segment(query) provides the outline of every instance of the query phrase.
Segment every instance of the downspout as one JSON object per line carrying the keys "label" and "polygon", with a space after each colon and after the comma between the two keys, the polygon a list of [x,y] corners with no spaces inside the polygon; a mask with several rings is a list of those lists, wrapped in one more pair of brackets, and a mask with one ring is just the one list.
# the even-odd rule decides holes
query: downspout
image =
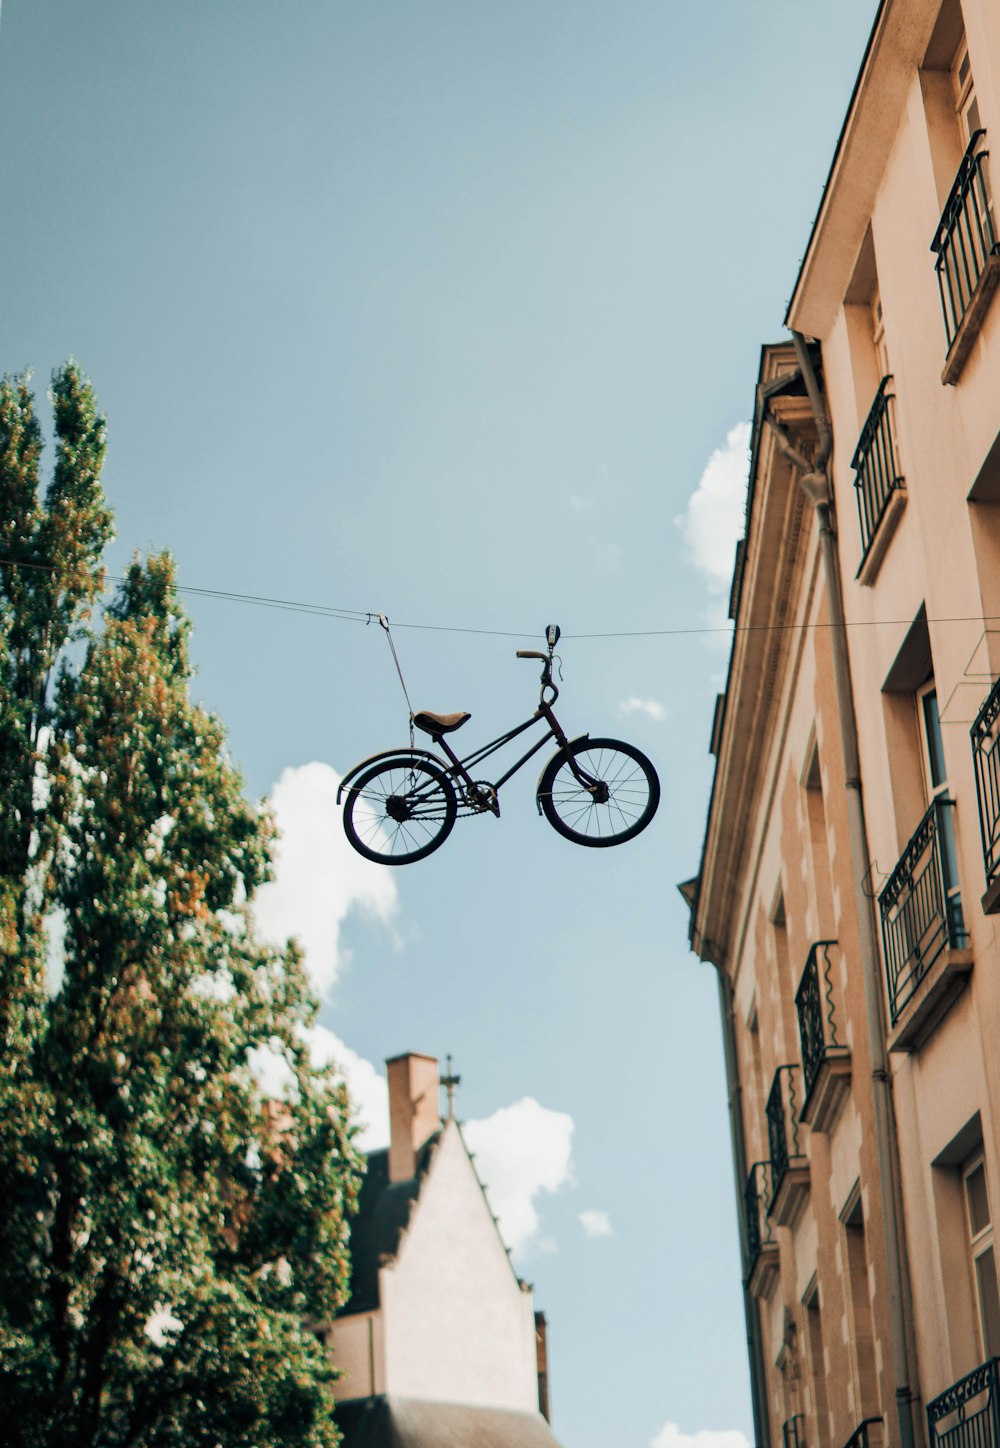
{"label": "downspout", "polygon": [[865,992],[867,1032],[872,1065],[872,1083],[883,1234],[887,1265],[892,1368],[901,1448],[915,1448],[917,1441],[913,1410],[916,1371],[907,1323],[909,1288],[905,1256],[901,1180],[886,1047],[886,1026],[879,965],[878,931],[873,898],[865,888],[869,857],[861,780],[859,750],[847,642],[841,582],[833,521],[829,463],[833,441],[832,431],[804,337],[793,330],[793,343],[818,432],[818,448],[811,461],[796,448],[786,430],[766,407],[764,414],[780,450],[800,473],[799,483],[816,512],[830,617],[835,686],[842,744],[854,893],[859,928],[861,963]]}
{"label": "downspout", "polygon": [[751,1400],[756,1448],[769,1448],[771,1441],[759,1305],[749,1288],[749,1263],[744,1193],[748,1172],[735,1029],[733,1014],[732,985],[720,964],[713,960],[718,980],[733,1160],[736,1178],[737,1216],[740,1229],[740,1248],[744,1306],[750,1373]]}

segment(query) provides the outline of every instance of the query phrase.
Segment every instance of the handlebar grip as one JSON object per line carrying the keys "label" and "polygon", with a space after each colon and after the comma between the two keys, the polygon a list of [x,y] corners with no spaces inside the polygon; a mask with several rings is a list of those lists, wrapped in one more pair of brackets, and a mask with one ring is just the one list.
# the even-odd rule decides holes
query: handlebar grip
{"label": "handlebar grip", "polygon": [[548,655],[539,651],[527,650],[519,650],[516,651],[516,657],[520,658],[541,660],[544,662],[548,660]]}

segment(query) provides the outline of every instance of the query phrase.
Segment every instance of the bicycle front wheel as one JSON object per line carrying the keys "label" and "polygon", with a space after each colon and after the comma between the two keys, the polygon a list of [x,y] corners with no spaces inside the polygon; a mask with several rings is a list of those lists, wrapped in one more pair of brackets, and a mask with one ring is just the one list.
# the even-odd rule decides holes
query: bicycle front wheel
{"label": "bicycle front wheel", "polygon": [[[539,804],[551,826],[565,838],[587,847],[605,847],[627,842],[646,828],[655,814],[660,798],[659,780],[651,762],[641,751],[626,743],[612,739],[583,739],[553,757],[544,769],[538,789]],[[574,772],[573,765],[586,777],[581,781]]]}
{"label": "bicycle front wheel", "polygon": [[401,865],[422,859],[438,848],[451,832],[457,815],[457,803],[454,789],[445,774],[425,760],[402,757],[381,760],[366,771],[349,788],[343,808],[343,823],[348,840],[356,851],[369,860],[386,865]]}

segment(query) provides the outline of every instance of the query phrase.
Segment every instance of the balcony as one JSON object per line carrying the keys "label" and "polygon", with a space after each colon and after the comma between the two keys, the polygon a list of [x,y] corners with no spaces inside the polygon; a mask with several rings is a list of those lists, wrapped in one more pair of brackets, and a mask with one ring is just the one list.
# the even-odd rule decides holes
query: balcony
{"label": "balcony", "polygon": [[982,908],[987,915],[1000,912],[1000,748],[1000,680],[991,690],[971,729],[971,735],[986,883],[986,890],[982,898]]}
{"label": "balcony", "polygon": [[932,243],[948,348],[942,383],[955,384],[962,372],[1000,277],[1000,246],[997,242],[984,163],[989,153],[981,148],[985,131],[977,130],[973,135],[961,163]]}
{"label": "balcony", "polygon": [[940,796],[934,800],[905,849],[879,899],[891,1019],[890,1051],[917,1050],[941,1021],[965,985],[973,964],[958,891],[953,823],[954,801]]}
{"label": "balcony", "polygon": [[806,1448],[806,1442],[804,1434],[804,1420],[802,1414],[796,1414],[782,1423],[782,1448]]}
{"label": "balcony", "polygon": [[779,1249],[771,1231],[771,1225],[767,1215],[770,1198],[770,1162],[759,1161],[752,1165],[744,1190],[744,1213],[746,1230],[748,1287],[756,1296],[769,1297],[778,1276],[779,1268]]}
{"label": "balcony", "polygon": [[928,1431],[930,1448],[1000,1448],[1000,1380],[998,1376],[998,1358],[992,1358],[955,1384],[927,1405]]}
{"label": "balcony", "polygon": [[800,1114],[800,1121],[819,1131],[831,1131],[849,1090],[851,1077],[850,1052],[844,1040],[838,1038],[838,1024],[834,1005],[830,953],[837,941],[819,941],[810,950],[795,999],[802,1052],[802,1069],[804,1098]]}
{"label": "balcony", "polygon": [[863,1420],[845,1444],[843,1448],[881,1448],[883,1441],[883,1419],[879,1417],[871,1417]]}
{"label": "balcony", "polygon": [[889,389],[893,378],[886,376],[882,380],[862,430],[851,464],[854,471],[863,556],[856,576],[863,585],[869,586],[873,583],[882,559],[906,503],[905,483],[898,466],[892,410],[895,394]]}
{"label": "balcony", "polygon": [[809,1170],[807,1158],[801,1150],[799,1112],[802,1100],[801,1073],[798,1065],[786,1064],[776,1070],[766,1108],[767,1125],[770,1155],[772,1196],[767,1215],[778,1225],[793,1226],[797,1220],[809,1191]]}

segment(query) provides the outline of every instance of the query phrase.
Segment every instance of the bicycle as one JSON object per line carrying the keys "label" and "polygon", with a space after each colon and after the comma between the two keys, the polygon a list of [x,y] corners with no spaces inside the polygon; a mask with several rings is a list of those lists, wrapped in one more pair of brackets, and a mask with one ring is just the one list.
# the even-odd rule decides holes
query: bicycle
{"label": "bicycle", "polygon": [[[445,843],[459,815],[500,814],[499,790],[552,738],[560,748],[542,769],[536,792],[537,809],[561,836],[588,848],[618,845],[635,837],[649,825],[659,804],[660,786],[654,766],[642,752],[630,744],[611,738],[567,737],[551,708],[560,694],[552,678],[553,653],[561,632],[554,624],[546,630],[547,652],[517,649],[517,657],[543,661],[539,705],[530,718],[461,759],[444,737],[460,729],[472,716],[467,712],[440,714],[424,711],[411,714],[411,725],[430,735],[443,757],[424,749],[412,745],[375,754],[350,770],[339,785],[337,802],[344,796],[343,821],[348,840],[359,854],[378,863],[401,866],[424,858]],[[547,724],[546,733],[494,783],[474,779],[469,771],[537,723]]]}

